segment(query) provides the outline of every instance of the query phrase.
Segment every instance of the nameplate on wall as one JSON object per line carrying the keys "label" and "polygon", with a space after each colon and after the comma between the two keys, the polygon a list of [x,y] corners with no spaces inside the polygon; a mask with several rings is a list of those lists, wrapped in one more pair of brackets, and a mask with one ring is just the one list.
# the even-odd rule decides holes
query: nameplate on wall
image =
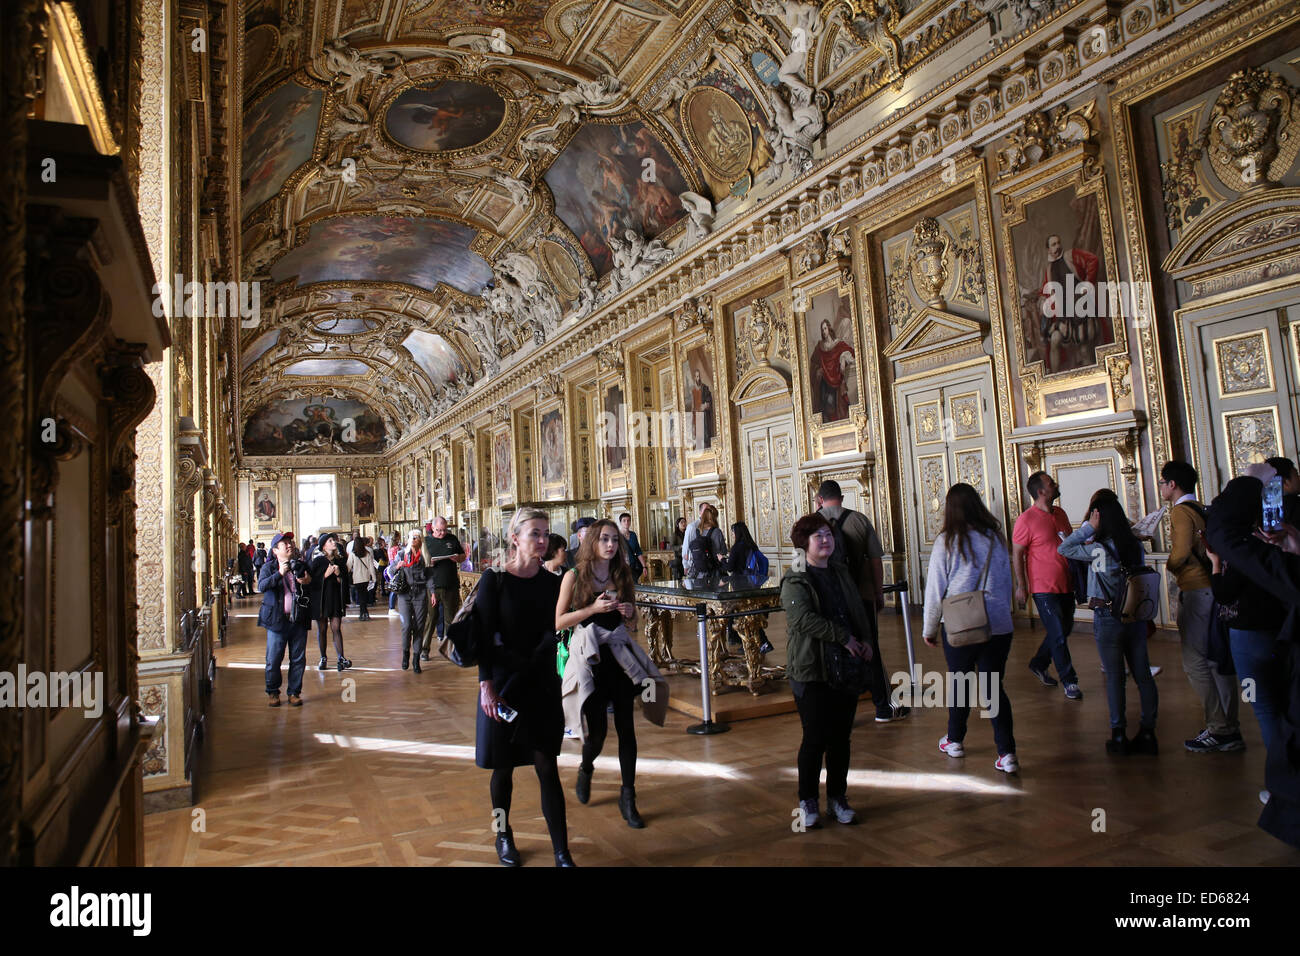
{"label": "nameplate on wall", "polygon": [[1109,395],[1106,381],[1097,381],[1089,384],[1051,392],[1043,392],[1044,416],[1047,418],[1058,417],[1086,411],[1109,409]]}

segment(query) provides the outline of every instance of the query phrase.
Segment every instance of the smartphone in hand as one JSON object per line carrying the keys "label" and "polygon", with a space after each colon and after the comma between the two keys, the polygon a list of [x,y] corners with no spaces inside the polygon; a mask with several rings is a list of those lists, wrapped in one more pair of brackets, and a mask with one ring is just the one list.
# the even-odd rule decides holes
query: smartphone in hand
{"label": "smartphone in hand", "polygon": [[1264,487],[1262,495],[1263,512],[1262,527],[1265,532],[1272,532],[1280,530],[1283,520],[1283,481],[1281,477],[1275,475]]}

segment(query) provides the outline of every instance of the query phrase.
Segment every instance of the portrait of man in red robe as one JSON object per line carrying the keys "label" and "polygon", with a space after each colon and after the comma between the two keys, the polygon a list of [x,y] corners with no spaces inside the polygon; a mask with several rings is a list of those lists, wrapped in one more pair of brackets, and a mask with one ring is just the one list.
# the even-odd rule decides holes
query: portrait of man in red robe
{"label": "portrait of man in red robe", "polygon": [[837,339],[829,319],[823,319],[820,326],[821,337],[812,350],[810,358],[810,380],[812,389],[813,413],[821,413],[823,424],[847,419],[850,402],[848,380],[855,355],[853,348],[841,339]]}

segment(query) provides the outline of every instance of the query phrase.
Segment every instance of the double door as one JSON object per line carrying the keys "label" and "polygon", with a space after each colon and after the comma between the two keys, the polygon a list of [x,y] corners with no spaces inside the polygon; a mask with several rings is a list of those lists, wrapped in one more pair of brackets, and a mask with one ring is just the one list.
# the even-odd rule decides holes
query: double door
{"label": "double door", "polygon": [[913,584],[913,603],[920,603],[933,542],[942,528],[947,490],[955,483],[964,482],[975,488],[990,511],[1002,521],[1005,508],[991,371],[985,367],[935,376],[899,385],[897,406],[901,412],[901,471],[903,475],[909,579]]}
{"label": "double door", "polygon": [[741,433],[742,447],[742,470],[744,485],[745,520],[759,548],[769,558],[772,574],[788,564],[792,551],[788,535],[797,517],[796,510],[801,500],[797,478],[795,428],[792,415],[743,425]]}

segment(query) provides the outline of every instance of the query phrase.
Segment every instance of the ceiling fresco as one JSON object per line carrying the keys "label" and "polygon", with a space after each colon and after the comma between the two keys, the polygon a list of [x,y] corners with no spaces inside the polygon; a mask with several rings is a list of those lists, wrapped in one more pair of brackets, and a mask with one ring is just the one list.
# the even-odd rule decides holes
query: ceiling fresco
{"label": "ceiling fresco", "polygon": [[[387,447],[500,371],[709,234],[720,202],[778,188],[807,164],[836,92],[813,87],[827,70],[850,79],[882,57],[869,43],[844,38],[880,34],[843,24],[872,3],[787,0],[253,0],[245,5],[241,194],[243,278],[264,284],[262,321],[240,332],[241,397],[246,455],[307,453],[335,436],[300,435],[303,403],[360,403],[381,427],[367,431],[366,446]],[[792,26],[811,11],[818,43],[805,58],[791,58]]]}

